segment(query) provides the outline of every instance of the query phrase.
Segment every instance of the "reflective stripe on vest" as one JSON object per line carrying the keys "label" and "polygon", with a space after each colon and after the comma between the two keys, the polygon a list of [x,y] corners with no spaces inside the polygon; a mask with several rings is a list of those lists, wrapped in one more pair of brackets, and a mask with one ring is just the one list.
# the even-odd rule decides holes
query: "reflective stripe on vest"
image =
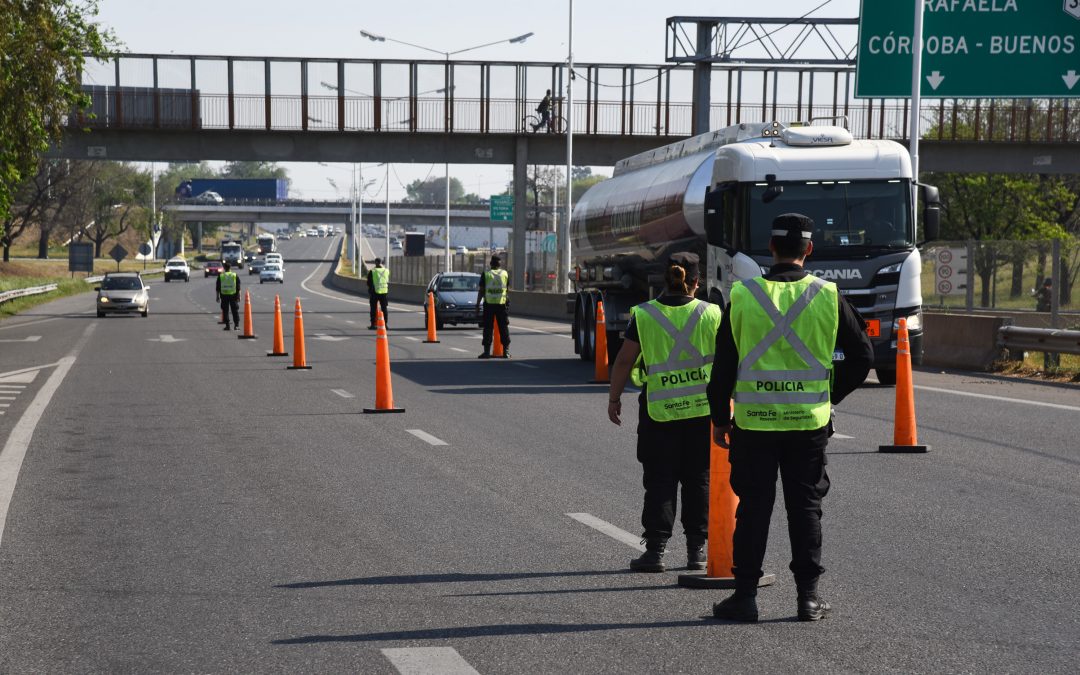
{"label": "reflective stripe on vest", "polygon": [[486,304],[505,304],[507,297],[508,274],[505,270],[499,269],[489,270],[484,272],[485,291],[484,300]]}
{"label": "reflective stripe on vest", "polygon": [[232,272],[224,272],[219,275],[220,283],[220,295],[235,295],[237,292],[237,286],[238,278],[236,274]]}
{"label": "reflective stripe on vest", "polygon": [[374,294],[383,295],[388,293],[388,289],[390,274],[389,269],[384,267],[376,267],[371,270],[373,282]]}
{"label": "reflective stripe on vest", "polygon": [[731,318],[733,335],[738,350],[739,365],[734,396],[736,425],[743,429],[785,431],[819,429],[827,424],[830,413],[830,385],[832,356],[839,322],[839,303],[836,285],[808,275],[798,282],[775,282],[757,278],[736,284],[732,291]]}
{"label": "reflective stripe on vest", "polygon": [[711,373],[716,334],[720,323],[721,313],[717,306],[696,299],[684,306],[666,306],[654,300],[637,306],[633,310],[639,338],[647,388],[647,408],[650,418],[659,421],[668,421],[705,416],[710,413],[706,390]]}

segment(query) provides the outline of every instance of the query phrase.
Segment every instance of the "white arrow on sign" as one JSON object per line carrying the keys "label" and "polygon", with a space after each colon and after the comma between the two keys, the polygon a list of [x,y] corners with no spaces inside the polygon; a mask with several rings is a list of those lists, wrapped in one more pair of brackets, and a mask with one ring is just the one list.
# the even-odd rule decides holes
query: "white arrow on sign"
{"label": "white arrow on sign", "polygon": [[349,339],[348,337],[331,336],[323,334],[318,334],[313,337],[314,340],[328,341],[332,342],[341,341]]}
{"label": "white arrow on sign", "polygon": [[182,338],[176,338],[171,335],[160,335],[159,338],[152,338],[148,340],[151,341],[166,343],[173,343],[178,342],[186,340]]}
{"label": "white arrow on sign", "polygon": [[1077,75],[1076,71],[1071,69],[1064,75],[1062,75],[1062,79],[1063,79],[1068,89],[1071,91],[1080,79],[1080,75]]}
{"label": "white arrow on sign", "polygon": [[945,78],[945,76],[941,75],[939,71],[935,70],[928,76],[926,78],[932,89],[935,90],[938,88]]}
{"label": "white arrow on sign", "polygon": [[32,335],[22,339],[0,339],[0,343],[29,343],[36,342],[40,340],[42,336],[36,336]]}

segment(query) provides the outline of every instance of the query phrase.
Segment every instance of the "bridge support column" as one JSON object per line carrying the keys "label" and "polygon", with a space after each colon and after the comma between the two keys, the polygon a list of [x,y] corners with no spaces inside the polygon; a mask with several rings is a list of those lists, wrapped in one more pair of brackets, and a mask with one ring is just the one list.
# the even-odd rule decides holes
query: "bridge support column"
{"label": "bridge support column", "polygon": [[527,179],[528,157],[528,138],[523,135],[519,135],[516,140],[515,157],[513,168],[513,178],[514,214],[512,235],[510,245],[510,269],[513,275],[511,282],[511,287],[523,291],[526,287],[524,282],[527,267],[526,256],[527,221]]}
{"label": "bridge support column", "polygon": [[712,63],[709,59],[712,54],[712,48],[711,41],[714,22],[702,20],[697,23],[697,35],[696,54],[700,60],[694,66],[693,85],[692,122],[691,135],[700,135],[710,130],[711,90],[711,79]]}

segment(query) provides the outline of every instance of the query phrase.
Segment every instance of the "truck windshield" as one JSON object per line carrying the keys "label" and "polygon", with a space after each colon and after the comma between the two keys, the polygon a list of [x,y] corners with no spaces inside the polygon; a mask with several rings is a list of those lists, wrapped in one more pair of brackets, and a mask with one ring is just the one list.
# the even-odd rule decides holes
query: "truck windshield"
{"label": "truck windshield", "polygon": [[770,186],[764,183],[748,185],[746,199],[749,250],[754,254],[767,255],[772,221],[779,214],[795,212],[811,216],[816,226],[812,239],[816,257],[848,258],[868,255],[881,250],[906,250],[914,246],[909,203],[909,183],[905,180],[893,179],[885,181],[825,181],[783,182]]}

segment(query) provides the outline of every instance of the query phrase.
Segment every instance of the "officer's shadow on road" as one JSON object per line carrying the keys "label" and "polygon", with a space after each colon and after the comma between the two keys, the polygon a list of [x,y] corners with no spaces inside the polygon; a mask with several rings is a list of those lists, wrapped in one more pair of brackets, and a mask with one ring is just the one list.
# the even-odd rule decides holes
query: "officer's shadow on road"
{"label": "officer's shadow on road", "polygon": [[394,377],[403,377],[431,390],[434,394],[463,394],[472,395],[502,393],[547,394],[552,393],[593,393],[607,389],[607,384],[588,384],[592,374],[586,373],[579,360],[571,359],[504,360],[500,359],[480,360],[474,358],[466,360],[439,360],[393,361]]}

